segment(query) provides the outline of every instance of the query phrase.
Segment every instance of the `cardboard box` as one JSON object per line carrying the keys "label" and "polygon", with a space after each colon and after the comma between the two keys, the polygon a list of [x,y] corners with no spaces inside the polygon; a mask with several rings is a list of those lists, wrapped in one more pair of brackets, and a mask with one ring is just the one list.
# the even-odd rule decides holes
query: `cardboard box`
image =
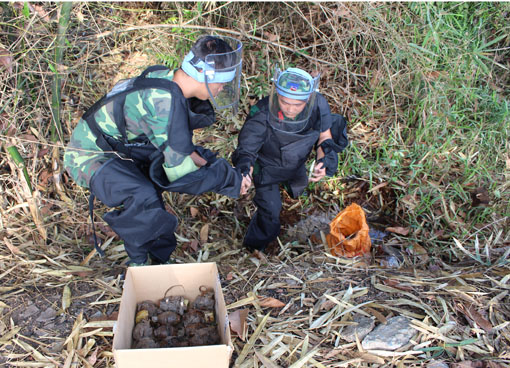
{"label": "cardboard box", "polygon": [[[215,263],[199,263],[195,264],[164,265],[139,267],[128,267],[124,284],[117,323],[114,329],[113,352],[117,368],[136,368],[145,367],[156,368],[160,367],[171,368],[202,368],[207,367],[228,368],[231,355],[233,351],[227,313],[217,268]],[[144,349],[131,349],[132,343],[132,332],[135,324],[136,304],[145,300],[158,301],[163,298],[166,291],[173,286],[166,296],[183,295],[191,302],[200,294],[199,287],[204,286],[215,291],[215,313],[222,344],[206,346],[174,348]]]}

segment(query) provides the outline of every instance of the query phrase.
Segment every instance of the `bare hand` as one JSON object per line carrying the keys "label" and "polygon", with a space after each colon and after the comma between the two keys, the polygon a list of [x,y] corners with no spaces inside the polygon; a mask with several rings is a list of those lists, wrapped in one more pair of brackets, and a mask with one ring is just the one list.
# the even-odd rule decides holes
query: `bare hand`
{"label": "bare hand", "polygon": [[326,174],[326,169],[323,164],[324,163],[320,162],[314,168],[310,178],[309,177],[309,182],[317,182],[321,180]]}
{"label": "bare hand", "polygon": [[241,186],[240,195],[245,195],[248,191],[252,184],[252,181],[250,176],[248,175],[244,175],[242,181]]}
{"label": "bare hand", "polygon": [[195,150],[194,152],[192,152],[190,156],[197,167],[201,167],[207,164],[207,160],[206,160],[199,155]]}

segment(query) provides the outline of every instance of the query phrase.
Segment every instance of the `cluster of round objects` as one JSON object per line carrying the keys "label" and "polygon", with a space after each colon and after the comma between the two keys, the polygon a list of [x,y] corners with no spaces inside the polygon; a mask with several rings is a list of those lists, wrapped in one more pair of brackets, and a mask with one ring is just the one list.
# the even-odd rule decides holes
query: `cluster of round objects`
{"label": "cluster of round objects", "polygon": [[205,289],[190,305],[189,301],[182,296],[173,296],[165,297],[156,303],[149,300],[143,301],[137,304],[137,311],[135,319],[135,326],[132,333],[133,341],[132,348],[137,349],[178,347],[212,345],[220,343],[217,325],[214,316],[214,308],[215,304],[214,291]]}

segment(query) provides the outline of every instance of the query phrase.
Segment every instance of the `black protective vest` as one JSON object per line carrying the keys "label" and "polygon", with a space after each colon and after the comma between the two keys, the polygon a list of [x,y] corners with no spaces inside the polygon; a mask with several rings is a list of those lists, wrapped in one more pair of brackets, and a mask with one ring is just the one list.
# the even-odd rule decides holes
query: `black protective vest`
{"label": "black protective vest", "polygon": [[[142,167],[146,168],[150,178],[161,190],[198,195],[210,191],[236,198],[239,196],[242,178],[239,171],[231,167],[225,159],[217,158],[215,154],[207,149],[193,145],[192,140],[193,130],[209,126],[215,122],[215,116],[214,109],[208,100],[204,101],[194,98],[186,99],[176,83],[160,78],[146,78],[147,74],[159,70],[169,70],[164,66],[153,66],[146,69],[140,76],[120,82],[107,94],[86,111],[82,118],[86,121],[89,127],[96,138],[96,145],[104,151],[112,151],[117,152],[130,159]],[[159,147],[155,147],[146,136],[141,136],[133,141],[128,141],[124,111],[124,106],[127,94],[147,88],[155,88],[165,90],[172,94],[169,121],[167,129],[168,140]],[[207,160],[207,164],[198,170],[170,183],[162,167],[164,160],[162,152],[167,145],[180,152],[187,154],[197,151],[201,156]],[[114,121],[121,135],[120,139],[103,133],[94,116],[99,109],[109,102],[113,102]],[[89,209],[91,217],[96,250],[103,257],[104,253],[98,245],[94,227],[93,210],[94,195],[91,191],[89,202]]]}
{"label": "black protective vest", "polygon": [[[296,133],[285,132],[275,129],[267,123],[267,137],[265,142],[258,153],[257,163],[259,167],[259,172],[254,176],[254,180],[257,185],[265,185],[283,182],[288,182],[293,196],[296,197],[300,195],[308,184],[308,178],[305,167],[305,163],[319,138],[323,124],[331,124],[325,119],[331,119],[330,111],[326,101],[320,94],[311,116],[302,132]],[[264,98],[257,105],[262,111],[253,117],[268,122],[269,118],[268,98]]]}
{"label": "black protective vest", "polygon": [[[167,145],[180,152],[191,155],[195,147],[189,143],[192,139],[192,130],[208,126],[214,123],[215,119],[214,110],[209,101],[202,101],[195,98],[187,99],[182,95],[182,91],[174,82],[159,78],[146,78],[147,74],[159,70],[168,70],[167,67],[158,65],[147,68],[140,76],[120,82],[107,94],[86,111],[82,118],[86,121],[92,132],[96,137],[96,145],[104,151],[115,151],[137,161],[151,162]],[[169,117],[168,132],[167,130],[168,140],[160,147],[156,147],[148,141],[147,136],[141,136],[133,141],[128,141],[126,127],[126,122],[124,114],[124,108],[126,97],[129,93],[148,88],[164,89],[172,94],[170,111],[173,113]],[[109,136],[102,131],[95,118],[95,113],[105,105],[113,101],[113,113],[114,121],[121,135],[119,138]]]}

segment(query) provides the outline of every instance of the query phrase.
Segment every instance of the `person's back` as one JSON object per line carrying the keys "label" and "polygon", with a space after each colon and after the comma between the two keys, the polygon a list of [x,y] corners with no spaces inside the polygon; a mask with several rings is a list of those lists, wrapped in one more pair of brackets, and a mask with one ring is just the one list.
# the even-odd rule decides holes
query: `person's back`
{"label": "person's back", "polygon": [[184,59],[180,69],[173,71],[161,66],[151,67],[135,78],[118,83],[112,90],[86,112],[76,128],[65,155],[65,167],[78,184],[90,188],[92,202],[95,196],[106,205],[115,209],[104,215],[104,219],[124,241],[124,245],[132,264],[148,264],[148,255],[157,263],[167,262],[176,245],[174,233],[178,218],[166,211],[161,194],[164,190],[198,195],[209,190],[234,197],[239,196],[242,179],[239,171],[231,167],[226,160],[219,158],[209,150],[194,145],[192,138],[193,130],[211,125],[216,120],[211,100],[216,108],[235,107],[238,102],[242,44],[235,39],[206,36],[198,40]]}
{"label": "person's back", "polygon": [[[152,142],[155,148],[164,143],[166,127],[169,120],[172,95],[168,93],[164,93],[160,90],[153,88],[152,89],[138,90],[127,94],[123,108],[123,114],[125,118],[128,143],[139,142]],[[85,119],[80,119],[72,135],[64,156],[64,166],[78,185],[89,188],[91,176],[107,161],[119,153],[106,152],[95,143],[97,139]],[[115,100],[111,100],[95,112],[94,117],[101,131],[105,134],[117,139],[122,139],[122,135],[115,121],[114,110]],[[146,78],[161,78],[169,81],[173,81],[174,70],[164,69],[148,73]],[[168,147],[168,151],[173,151],[176,164],[183,159],[183,155]]]}

